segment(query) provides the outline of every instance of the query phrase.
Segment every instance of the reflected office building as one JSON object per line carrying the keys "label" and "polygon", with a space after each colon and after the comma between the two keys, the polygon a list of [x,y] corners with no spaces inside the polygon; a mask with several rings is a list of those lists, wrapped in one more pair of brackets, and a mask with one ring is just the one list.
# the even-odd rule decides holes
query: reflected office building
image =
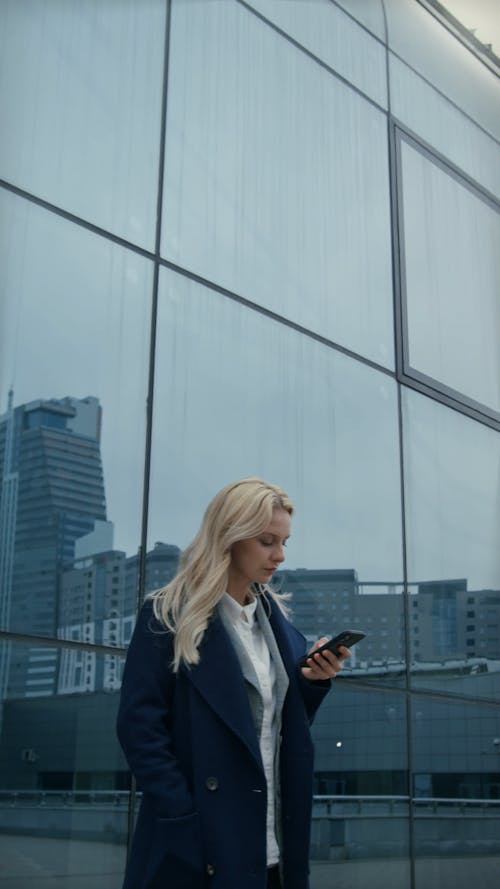
{"label": "reflected office building", "polygon": [[[2,586],[0,592],[5,625],[15,632],[37,636],[56,637],[59,617],[61,569],[75,558],[75,540],[93,531],[96,523],[107,518],[100,448],[101,408],[96,398],[37,400],[14,408],[10,392],[8,410],[0,419],[0,463],[2,467],[0,561]],[[58,651],[54,649],[32,647],[24,657],[12,660],[2,681],[7,697],[47,695],[56,690]]]}
{"label": "reflected office building", "polygon": [[[98,550],[93,534],[76,542],[74,564],[61,572],[61,601],[58,634],[60,638],[124,649],[129,643],[135,623],[139,581],[139,556],[127,557],[125,553],[111,549]],[[117,654],[107,654],[98,659],[93,651],[65,650],[61,658],[57,689],[57,694],[120,690],[123,659]],[[176,573],[180,552],[178,547],[158,542],[145,558],[145,594],[163,587]]]}
{"label": "reflected office building", "polygon": [[0,877],[10,889],[121,889],[126,852],[141,799],[115,737],[115,722],[126,652],[143,597],[169,582],[214,493],[236,479],[256,475],[284,487],[296,506],[284,564],[272,582],[288,596],[292,619],[309,643],[348,628],[365,632],[314,721],[315,771],[310,889],[452,889],[473,883],[498,889],[500,846],[500,50],[480,11],[490,4],[429,0],[123,0],[97,3],[13,1],[2,4],[0,112]]}

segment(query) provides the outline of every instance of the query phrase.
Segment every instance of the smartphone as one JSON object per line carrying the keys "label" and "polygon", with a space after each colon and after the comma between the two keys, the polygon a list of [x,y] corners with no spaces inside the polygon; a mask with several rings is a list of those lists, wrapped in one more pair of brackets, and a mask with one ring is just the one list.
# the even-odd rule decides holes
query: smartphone
{"label": "smartphone", "polygon": [[[342,646],[349,648],[367,636],[363,631],[345,630],[325,643],[317,649],[314,653],[315,654],[327,649],[331,651],[336,655],[340,654],[338,649]],[[307,661],[310,656],[311,658],[311,653],[309,653],[299,660],[299,666],[302,667],[307,666]]]}

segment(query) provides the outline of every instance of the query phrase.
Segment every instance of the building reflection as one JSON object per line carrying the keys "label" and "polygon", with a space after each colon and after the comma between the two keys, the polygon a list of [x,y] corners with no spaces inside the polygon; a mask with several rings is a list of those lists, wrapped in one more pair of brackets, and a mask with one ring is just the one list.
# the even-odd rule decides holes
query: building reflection
{"label": "building reflection", "polygon": [[[128,800],[129,772],[115,741],[114,725],[125,650],[133,630],[139,594],[139,557],[114,548],[114,525],[107,515],[100,445],[102,411],[97,397],[38,400],[14,408],[11,393],[7,412],[0,420],[0,458],[2,469],[1,531],[2,627],[22,636],[38,636],[37,646],[28,640],[4,641],[1,658],[3,699],[0,745],[0,786],[12,829],[37,831],[36,820],[29,814],[42,804],[56,809],[62,804],[78,807],[79,831],[86,839],[98,835],[106,821],[115,840],[125,840],[125,820],[102,815],[110,804],[122,812]],[[494,701],[500,692],[499,647],[500,590],[469,590],[466,578],[417,581],[406,586],[397,578],[383,582],[360,578],[354,567],[325,569],[303,568],[281,570],[274,578],[275,587],[290,594],[293,621],[310,642],[348,628],[361,629],[368,635],[353,651],[350,663],[315,724],[316,766],[313,853],[319,857],[352,854],[376,836],[373,819],[391,819],[392,845],[386,856],[407,854],[406,828],[401,820],[412,798],[427,818],[433,813],[420,807],[427,800],[439,818],[456,818],[455,801],[487,801],[489,805],[500,798],[500,724],[497,712],[480,703],[469,703],[466,721],[461,703],[435,706],[432,700],[415,698],[411,715],[413,746],[413,774],[410,782],[408,760],[408,714],[404,693],[409,672],[413,687]],[[164,586],[175,574],[181,550],[172,543],[158,541],[146,555],[144,594]],[[438,832],[425,828],[426,842],[439,851]],[[63,831],[63,820],[53,817],[55,833]],[[88,822],[84,813],[89,808],[101,813]],[[482,739],[472,730],[475,720],[481,723]],[[471,808],[470,818],[481,818],[484,810]],[[0,806],[0,827],[7,816]]]}

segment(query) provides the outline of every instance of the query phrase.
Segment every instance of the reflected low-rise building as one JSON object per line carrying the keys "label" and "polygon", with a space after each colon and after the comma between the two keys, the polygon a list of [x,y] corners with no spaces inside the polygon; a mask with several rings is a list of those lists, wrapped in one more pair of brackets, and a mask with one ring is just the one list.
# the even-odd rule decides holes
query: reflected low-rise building
{"label": "reflected low-rise building", "polygon": [[[57,636],[62,639],[120,648],[126,647],[130,640],[135,622],[139,584],[139,557],[112,550],[84,555],[82,541],[79,541],[78,556],[72,568],[62,573],[60,621]],[[61,657],[57,690],[57,694],[116,690],[120,689],[122,657],[108,653],[99,661],[93,652],[66,648]],[[161,588],[175,575],[181,551],[176,546],[158,542],[145,556],[145,594]],[[100,672],[96,673],[96,665],[100,662]]]}

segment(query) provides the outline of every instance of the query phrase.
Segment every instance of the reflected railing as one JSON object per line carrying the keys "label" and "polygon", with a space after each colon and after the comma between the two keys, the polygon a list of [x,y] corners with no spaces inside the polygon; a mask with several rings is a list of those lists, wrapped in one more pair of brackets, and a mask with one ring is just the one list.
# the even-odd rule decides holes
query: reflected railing
{"label": "reflected railing", "polygon": [[129,791],[99,790],[23,790],[0,790],[0,807],[7,805],[11,807],[38,807],[45,806],[54,807],[83,806],[87,807],[95,805],[112,805],[127,808],[129,797]]}
{"label": "reflected railing", "polygon": [[46,790],[10,789],[0,791],[0,835],[20,835],[34,838],[48,838],[87,842],[96,841],[100,843],[125,844],[127,840],[129,792],[125,791],[103,790]]}
{"label": "reflected railing", "polygon": [[[414,798],[398,795],[316,795],[313,799],[313,813],[311,843],[311,857],[313,861],[331,861],[373,859],[406,858],[409,853],[409,812],[413,805],[415,850],[418,855],[432,855],[467,856],[500,854],[500,799],[438,798]],[[129,792],[120,790],[13,790],[0,790],[0,833],[60,837],[71,836],[82,840],[99,838],[118,843],[126,842]]]}
{"label": "reflected railing", "polygon": [[311,853],[312,860],[340,860],[406,857],[409,853],[409,822],[410,806],[413,806],[415,854],[425,856],[457,856],[500,855],[500,799],[442,798],[413,798],[398,795],[378,796],[358,795],[314,796]]}

